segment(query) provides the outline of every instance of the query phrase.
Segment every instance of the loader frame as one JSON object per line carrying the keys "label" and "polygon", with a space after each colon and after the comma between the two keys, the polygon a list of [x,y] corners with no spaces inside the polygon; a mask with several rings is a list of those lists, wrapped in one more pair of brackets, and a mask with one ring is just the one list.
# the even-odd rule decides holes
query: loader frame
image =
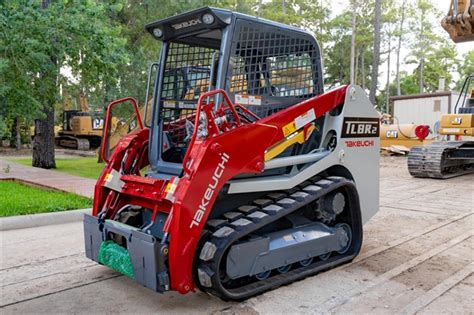
{"label": "loader frame", "polygon": [[[205,227],[210,218],[216,218],[226,208],[219,203],[227,197],[244,202],[244,198],[265,194],[270,191],[286,191],[318,176],[334,176],[353,188],[354,215],[358,240],[354,252],[338,261],[345,262],[357,255],[362,237],[360,226],[378,211],[379,116],[360,87],[344,85],[323,94],[319,48],[313,36],[295,28],[218,9],[204,8],[148,25],[147,30],[164,40],[155,88],[151,128],[141,127],[123,138],[115,148],[96,184],[92,216],[86,216],[84,223],[87,256],[97,262],[102,242],[112,240],[126,248],[130,254],[136,280],[145,286],[160,292],[172,289],[184,294],[196,290],[196,264],[204,236],[210,232]],[[167,99],[165,73],[177,74],[169,66],[169,62],[175,62],[174,69],[181,66],[175,61],[181,58],[169,53],[174,49],[179,52],[183,43],[196,47],[200,42],[219,50],[219,57],[212,52],[192,48],[184,50],[206,57],[208,65],[200,65],[185,59],[186,67],[209,67],[208,92],[201,93],[194,108],[190,99]],[[269,58],[264,63],[260,54],[239,44],[256,45],[266,36],[270,42],[283,42],[284,48],[273,45],[267,49],[277,55],[284,51],[294,59]],[[122,212],[135,209],[146,209],[146,224],[133,226],[120,221]],[[222,29],[221,40],[213,38],[195,40],[201,29]],[[111,110],[117,104],[130,101],[140,122],[141,118],[137,103],[132,97],[113,102],[108,108],[106,126],[111,118]],[[165,137],[174,137],[180,151],[170,157],[165,157]],[[212,12],[216,20],[210,25],[203,25],[196,19]],[[271,74],[278,87],[270,83],[270,74],[255,74],[268,72],[266,67],[273,67]],[[188,131],[185,121],[194,120],[192,132]],[[186,141],[176,130],[189,133]],[[184,36],[185,31],[195,35],[189,38]],[[237,41],[232,41],[232,34],[239,36]],[[245,74],[246,84],[239,83]],[[212,70],[216,62],[220,71]],[[235,32],[239,27],[247,32]],[[171,41],[180,45],[172,48]],[[274,35],[270,34],[271,29],[277,30]],[[309,79],[312,85],[306,88]],[[183,96],[189,93],[174,93]]]}

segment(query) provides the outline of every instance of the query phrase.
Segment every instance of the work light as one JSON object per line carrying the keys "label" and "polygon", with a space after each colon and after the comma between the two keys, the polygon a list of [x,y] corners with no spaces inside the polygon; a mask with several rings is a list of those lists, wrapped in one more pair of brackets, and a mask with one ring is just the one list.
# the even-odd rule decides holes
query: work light
{"label": "work light", "polygon": [[209,25],[213,23],[215,19],[213,15],[208,13],[202,16],[202,19],[204,23]]}
{"label": "work light", "polygon": [[154,28],[153,31],[154,36],[158,38],[160,38],[163,34],[162,30],[159,28]]}

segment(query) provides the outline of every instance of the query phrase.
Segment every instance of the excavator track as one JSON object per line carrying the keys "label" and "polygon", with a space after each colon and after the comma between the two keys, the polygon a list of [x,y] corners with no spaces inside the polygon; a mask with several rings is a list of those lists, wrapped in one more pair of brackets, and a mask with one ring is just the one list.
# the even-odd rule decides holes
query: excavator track
{"label": "excavator track", "polygon": [[[288,191],[270,192],[266,197],[255,200],[249,205],[239,206],[235,212],[225,213],[222,217],[208,221],[195,260],[195,268],[194,272],[195,282],[201,290],[225,300],[243,300],[271,289],[288,284],[306,277],[351,261],[359,253],[362,242],[362,227],[358,195],[353,182],[347,178],[336,176],[322,177],[317,176]],[[346,249],[343,254],[335,252],[308,258],[292,264],[268,271],[263,275],[246,276],[238,279],[230,279],[226,274],[226,269],[225,265],[230,248],[235,244],[240,244],[250,237],[258,236],[259,230],[313,203],[321,198],[337,191],[345,191],[347,201],[343,212],[338,215],[332,224],[343,223],[350,226],[351,236]]]}
{"label": "excavator track", "polygon": [[[423,146],[413,146],[408,155],[408,169],[411,175],[415,177],[445,179],[472,173],[474,172],[474,160],[472,154],[474,151],[474,142],[458,141],[450,141],[446,142],[436,142]],[[462,154],[462,152],[469,152],[469,154]]]}
{"label": "excavator track", "polygon": [[56,145],[61,147],[80,150],[89,150],[91,146],[90,147],[90,142],[88,139],[80,138],[72,136],[60,136],[55,139],[56,143]]}

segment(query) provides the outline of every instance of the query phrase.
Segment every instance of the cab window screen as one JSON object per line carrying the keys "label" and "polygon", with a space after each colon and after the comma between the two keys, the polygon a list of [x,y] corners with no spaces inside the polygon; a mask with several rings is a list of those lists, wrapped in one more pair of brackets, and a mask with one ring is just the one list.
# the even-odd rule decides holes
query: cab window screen
{"label": "cab window screen", "polygon": [[316,66],[313,61],[318,52],[312,43],[305,38],[291,37],[285,34],[267,31],[248,26],[242,26],[230,62],[230,93],[247,95],[265,95],[283,97],[319,94],[319,91],[315,91],[315,81],[320,80],[317,76]]}
{"label": "cab window screen", "polygon": [[244,101],[251,98],[239,97],[247,95],[259,96],[257,103],[242,104],[259,116],[264,117],[309,98],[322,93],[322,78],[319,59],[319,50],[313,39],[303,34],[287,31],[282,31],[275,28],[243,22],[239,26],[235,36],[236,39],[232,46],[227,75],[229,92],[234,94],[234,100]]}
{"label": "cab window screen", "polygon": [[170,162],[181,162],[185,152],[194,127],[195,113],[198,99],[201,94],[208,91],[210,83],[211,68],[216,66],[218,62],[217,54],[218,50],[209,48],[178,43],[170,43],[168,49],[165,65],[160,102],[160,116],[163,123],[163,137],[162,160]]}
{"label": "cab window screen", "polygon": [[175,43],[171,43],[168,51],[163,80],[163,84],[161,96],[161,100],[174,100],[178,101],[187,100],[197,100],[202,92],[206,92],[209,86],[209,82],[212,64],[213,55],[216,50],[208,48]]}
{"label": "cab window screen", "polygon": [[311,59],[308,53],[298,54],[300,55],[293,54],[267,58],[270,70],[270,79],[269,79],[272,89],[272,95],[282,97],[310,95],[314,93],[313,88],[314,84],[312,78],[312,66]]}

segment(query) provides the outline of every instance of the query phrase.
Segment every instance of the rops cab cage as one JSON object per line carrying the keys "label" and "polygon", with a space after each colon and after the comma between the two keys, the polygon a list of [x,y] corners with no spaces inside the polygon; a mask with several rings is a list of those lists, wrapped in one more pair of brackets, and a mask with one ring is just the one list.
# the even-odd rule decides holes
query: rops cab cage
{"label": "rops cab cage", "polygon": [[256,115],[262,118],[323,92],[320,51],[315,38],[299,29],[233,12],[212,8],[204,8],[147,25],[146,29],[162,42],[160,77],[157,82],[154,104],[153,122],[161,127],[155,129],[151,137],[152,153],[150,161],[153,169],[165,170],[171,174],[177,175],[182,170],[168,163],[181,163],[190,134],[190,130],[182,127],[194,114],[198,98],[201,93],[218,88],[224,89],[235,103],[244,105]]}

